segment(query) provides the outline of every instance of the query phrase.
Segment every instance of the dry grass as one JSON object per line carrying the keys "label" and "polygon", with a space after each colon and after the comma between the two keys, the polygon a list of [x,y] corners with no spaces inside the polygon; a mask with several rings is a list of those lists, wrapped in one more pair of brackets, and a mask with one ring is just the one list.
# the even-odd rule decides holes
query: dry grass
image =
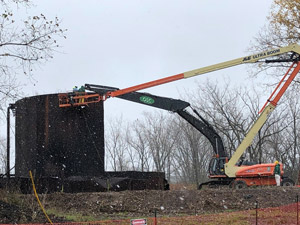
{"label": "dry grass", "polygon": [[195,184],[186,184],[180,183],[176,183],[174,184],[170,184],[170,190],[197,190],[197,185]]}
{"label": "dry grass", "polygon": [[[256,224],[256,210],[249,210],[247,211],[234,212],[215,214],[209,214],[193,216],[164,217],[157,217],[157,224],[162,225],[196,225],[200,224],[211,225],[220,224],[243,225],[249,225]],[[296,212],[291,212],[284,210],[283,211],[279,208],[270,209],[258,210],[258,216],[257,220],[258,224],[289,224],[287,225],[297,224]],[[123,219],[121,220],[106,220],[102,221],[92,222],[93,225],[112,225],[116,224],[121,225],[125,225],[130,224],[130,219]],[[155,218],[147,218],[147,225],[154,225]],[[76,223],[79,225],[80,223]]]}

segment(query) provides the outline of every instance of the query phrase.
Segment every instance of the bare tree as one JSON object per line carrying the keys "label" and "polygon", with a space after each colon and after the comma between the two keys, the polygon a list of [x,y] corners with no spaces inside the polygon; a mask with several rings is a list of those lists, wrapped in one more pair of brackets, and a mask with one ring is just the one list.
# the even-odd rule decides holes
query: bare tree
{"label": "bare tree", "polygon": [[6,166],[6,156],[5,151],[6,153],[5,148],[6,150],[5,140],[1,138],[0,139],[0,174],[4,173],[3,174],[6,172],[5,164]]}
{"label": "bare tree", "polygon": [[30,78],[35,65],[41,64],[52,58],[56,49],[59,48],[58,39],[65,36],[66,29],[60,27],[60,21],[57,17],[53,19],[47,19],[45,15],[41,13],[38,15],[30,15],[28,14],[30,7],[34,7],[30,0],[2,0],[0,3],[1,12],[0,19],[0,94],[1,106],[5,105],[5,100],[9,99],[13,99],[17,97],[19,93],[20,84],[17,78],[21,72]]}
{"label": "bare tree", "polygon": [[138,170],[143,172],[145,171],[149,171],[151,167],[151,157],[149,149],[149,144],[146,137],[145,128],[144,130],[145,125],[139,120],[135,120],[130,126],[131,127],[126,134],[126,139],[128,143],[130,152],[129,153],[130,158],[132,163],[132,166],[134,170]]}
{"label": "bare tree", "polygon": [[[250,128],[259,116],[258,111],[259,113],[260,99],[260,93],[256,92],[254,88],[250,90],[247,88],[239,88],[239,89],[231,87],[229,83],[226,83],[222,88],[215,83],[208,82],[203,85],[199,84],[199,88],[197,94],[193,94],[190,98],[194,97],[194,101],[197,105],[198,110],[207,118],[222,138],[225,146],[229,154],[231,155],[242,141]],[[247,150],[245,154],[250,161],[263,162],[265,159],[263,152],[265,151],[265,144],[269,141],[269,137],[284,130],[285,127],[275,127],[286,115],[280,111],[272,114],[254,140],[251,146]]]}
{"label": "bare tree", "polygon": [[[283,47],[295,43],[299,43],[300,37],[300,19],[299,14],[300,4],[299,0],[274,0],[271,8],[269,16],[267,18],[267,23],[258,33],[251,44],[248,50],[252,52],[259,52],[276,48]],[[267,63],[257,63],[256,66],[252,66],[252,75],[256,76],[258,73],[263,72],[274,77],[282,77],[282,72],[287,70],[283,68],[289,67],[288,63],[265,64]],[[268,68],[273,68],[271,70]]]}
{"label": "bare tree", "polygon": [[161,112],[156,114],[145,113],[145,122],[143,127],[152,157],[154,162],[155,170],[163,172],[161,171],[167,172],[167,178],[170,179],[171,167],[171,157],[174,151],[175,140],[177,132],[173,128],[172,124],[171,119]]}
{"label": "bare tree", "polygon": [[109,154],[106,154],[106,161],[109,162],[111,167],[112,167],[113,171],[122,171],[127,170],[129,162],[126,154],[127,152],[128,146],[126,140],[126,128],[124,124],[122,116],[118,119],[113,120],[111,119],[109,120],[108,127],[105,131],[106,131],[105,136],[105,146],[106,152]]}
{"label": "bare tree", "polygon": [[282,104],[285,111],[286,115],[283,121],[283,126],[282,124],[280,128],[287,127],[281,135],[281,151],[280,158],[286,167],[286,172],[292,177],[296,179],[299,173],[299,155],[300,153],[298,145],[299,141],[299,128],[300,130],[299,121],[299,113],[300,109],[299,94],[299,86],[295,86],[287,92],[283,99]]}
{"label": "bare tree", "polygon": [[209,121],[219,134],[221,136],[230,156],[238,145],[243,139],[248,127],[250,126],[248,117],[246,117],[245,106],[240,98],[240,89],[235,89],[230,87],[230,82],[225,83],[222,88],[215,83],[208,81],[204,84],[199,84],[198,87],[197,92],[192,94],[189,98],[193,99],[193,103],[196,107],[199,112]]}
{"label": "bare tree", "polygon": [[173,161],[174,172],[177,178],[177,181],[188,183],[199,184],[200,182],[204,182],[207,178],[207,168],[208,164],[213,152],[211,150],[212,148],[210,144],[202,134],[181,118],[175,118],[176,124],[180,133],[179,134],[176,139],[176,148]]}

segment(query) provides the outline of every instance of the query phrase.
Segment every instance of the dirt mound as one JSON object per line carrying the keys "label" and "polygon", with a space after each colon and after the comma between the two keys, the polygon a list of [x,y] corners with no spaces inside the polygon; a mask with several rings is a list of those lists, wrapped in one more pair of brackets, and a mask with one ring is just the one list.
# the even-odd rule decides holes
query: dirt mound
{"label": "dirt mound", "polygon": [[189,190],[167,191],[128,191],[116,193],[98,193],[56,194],[48,196],[47,202],[51,205],[54,204],[59,207],[66,207],[68,211],[73,208],[80,211],[83,210],[93,213],[104,213],[127,212],[147,214],[157,211],[162,214],[169,214],[192,213],[197,212],[201,213],[212,212],[220,212],[228,209],[233,210],[237,210],[254,209],[256,200],[262,208],[279,206],[295,202],[297,194],[300,193],[298,188],[283,188],[265,188],[238,190],[225,189],[217,190]]}
{"label": "dirt mound", "polygon": [[[26,214],[26,209],[22,209],[18,206],[13,204],[5,203],[7,202],[0,201],[0,222],[3,223],[17,223],[17,222],[22,220],[22,217],[26,217],[27,213]],[[30,220],[30,218],[27,218],[27,220]]]}
{"label": "dirt mound", "polygon": [[[91,219],[99,220],[109,218],[114,219],[120,219],[126,217],[153,216],[155,211],[160,215],[164,215],[173,216],[181,214],[192,215],[199,214],[223,212],[228,210],[234,211],[254,209],[257,201],[259,208],[274,207],[294,203],[300,193],[299,187],[271,187],[259,188],[261,187],[239,190],[227,189],[190,190],[152,191],[134,191],[95,193],[77,193],[73,194],[65,193],[56,193],[44,195],[40,195],[41,200],[55,222],[67,220],[67,217],[59,218],[63,215],[79,215],[88,217]],[[0,223],[12,223],[19,219],[25,222],[32,222],[28,216],[21,217],[18,215],[32,215],[32,212],[28,212],[29,209],[38,212],[42,211],[38,207],[33,195],[18,195],[19,202],[22,202],[22,206],[15,204],[10,204],[3,200],[0,201],[1,205],[6,213],[1,213]],[[34,221],[45,222],[43,214],[39,216],[35,215]],[[9,211],[14,211],[16,215],[9,214]]]}

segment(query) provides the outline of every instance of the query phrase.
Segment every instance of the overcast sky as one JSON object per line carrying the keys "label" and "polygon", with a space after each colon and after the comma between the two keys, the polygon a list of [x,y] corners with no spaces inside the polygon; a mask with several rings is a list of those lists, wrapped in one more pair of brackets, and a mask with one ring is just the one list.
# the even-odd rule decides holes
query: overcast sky
{"label": "overcast sky", "polygon": [[[266,18],[269,13],[272,0],[253,0],[249,1],[233,0],[129,0],[96,0],[92,1],[66,0],[51,0],[46,1],[37,1],[37,7],[28,11],[38,13],[42,12],[49,18],[57,16],[62,20],[62,27],[67,28],[67,39],[62,41],[61,53],[55,54],[54,59],[34,71],[34,77],[36,81],[28,82],[24,91],[27,96],[68,91],[75,85],[79,86],[88,83],[124,88],[149,81],[248,55],[247,49],[254,37],[267,21]],[[228,69],[188,79],[182,80],[145,90],[153,94],[175,98],[179,98],[181,93],[196,87],[195,82],[203,82],[207,79],[217,80],[221,81],[223,76],[229,76],[231,80],[243,81],[240,77],[247,76],[245,67]],[[125,118],[134,119],[143,111],[157,110],[145,106],[116,99],[108,99],[105,103],[105,112],[106,118],[123,114]]]}

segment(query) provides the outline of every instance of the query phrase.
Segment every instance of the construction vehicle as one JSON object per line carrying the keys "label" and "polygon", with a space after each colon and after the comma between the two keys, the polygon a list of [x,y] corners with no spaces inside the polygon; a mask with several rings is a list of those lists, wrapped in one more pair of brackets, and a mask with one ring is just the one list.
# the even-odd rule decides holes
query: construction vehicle
{"label": "construction vehicle", "polygon": [[[262,127],[284,93],[299,71],[300,67],[299,57],[300,53],[300,46],[296,44],[293,44],[286,47],[279,48],[240,58],[190,71],[134,86],[124,89],[106,90],[97,95],[95,92],[87,94],[83,96],[75,96],[75,98],[81,98],[85,101],[76,101],[72,103],[67,93],[59,96],[59,106],[64,107],[86,105],[94,101],[103,101],[110,97],[120,97],[123,95],[166,83],[207,73],[242,64],[262,62],[269,63],[288,62],[292,62],[292,64],[260,112],[258,118],[250,129],[247,134],[230,159],[226,155],[225,150],[222,158],[217,154],[211,161],[209,165],[209,177],[213,180],[199,185],[199,189],[204,185],[216,185],[229,184],[234,187],[241,188],[248,186],[275,185],[275,180],[273,176],[274,164],[241,165],[237,164],[242,155],[251,144],[254,138]],[[288,178],[283,178],[282,185],[287,186],[294,185],[294,182]],[[267,58],[271,58],[273,59],[262,61],[262,60]],[[281,172],[283,175],[283,169],[281,164]],[[278,58],[273,58],[276,56],[281,56]]]}
{"label": "construction vehicle", "polygon": [[[217,161],[213,160],[210,164],[215,166],[210,166],[209,171],[210,176],[220,175],[224,175],[224,163],[227,157],[228,157],[222,140],[218,133],[215,130],[209,123],[209,122],[202,117],[190,104],[190,103],[177,99],[168,98],[141,92],[131,92],[116,97],[126,100],[142,104],[161,109],[176,113],[190,124],[203,135],[207,138],[210,143],[212,147],[214,152],[218,159]],[[102,95],[109,91],[116,91],[120,89],[116,88],[92,84],[85,84],[86,89]],[[223,184],[229,184],[229,180],[224,180]],[[188,111],[188,106],[191,110],[191,112]],[[194,112],[195,116],[192,114]],[[223,170],[220,169],[223,168]]]}

